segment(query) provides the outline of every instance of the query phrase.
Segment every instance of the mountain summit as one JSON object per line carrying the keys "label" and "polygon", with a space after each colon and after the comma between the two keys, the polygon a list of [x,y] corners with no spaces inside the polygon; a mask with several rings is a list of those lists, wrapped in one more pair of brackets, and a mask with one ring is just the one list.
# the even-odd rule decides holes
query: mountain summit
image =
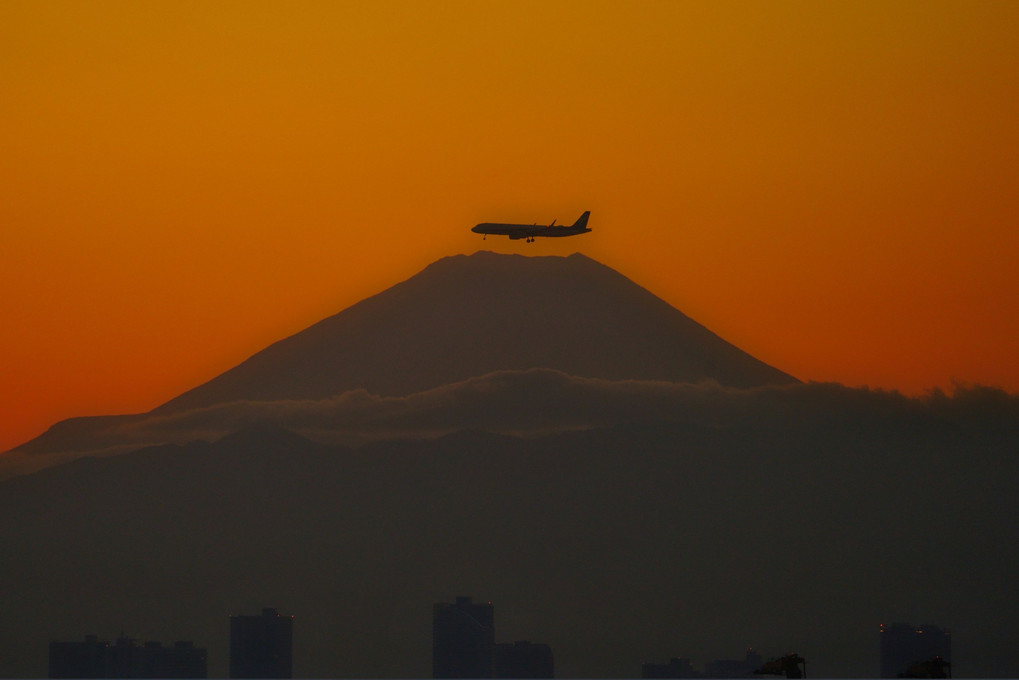
{"label": "mountain summit", "polygon": [[675,382],[716,381],[722,385],[740,387],[793,383],[797,380],[743,352],[612,269],[580,254],[563,257],[530,257],[480,252],[443,258],[411,278],[272,345],[237,366],[157,408],[154,413],[173,412],[240,400],[321,399],[359,388],[381,395],[402,396],[500,370],[553,369],[588,378],[663,380]]}

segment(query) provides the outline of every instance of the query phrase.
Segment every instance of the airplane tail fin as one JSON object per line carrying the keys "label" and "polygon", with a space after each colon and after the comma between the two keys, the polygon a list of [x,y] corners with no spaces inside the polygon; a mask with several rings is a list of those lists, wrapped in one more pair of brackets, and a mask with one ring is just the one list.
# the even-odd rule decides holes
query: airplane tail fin
{"label": "airplane tail fin", "polygon": [[590,215],[590,211],[585,211],[572,226],[574,228],[586,229],[588,221]]}

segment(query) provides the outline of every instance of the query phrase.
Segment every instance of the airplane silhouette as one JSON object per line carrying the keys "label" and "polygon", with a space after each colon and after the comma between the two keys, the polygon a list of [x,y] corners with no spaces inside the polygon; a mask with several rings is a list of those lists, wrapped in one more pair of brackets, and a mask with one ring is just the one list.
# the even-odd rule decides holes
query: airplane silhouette
{"label": "airplane silhouette", "polygon": [[592,231],[587,227],[590,211],[585,211],[572,226],[555,226],[555,219],[550,225],[537,225],[490,223],[480,223],[472,228],[472,232],[484,234],[486,238],[488,234],[508,236],[511,240],[526,239],[526,242],[533,242],[536,237],[562,237],[571,236]]}

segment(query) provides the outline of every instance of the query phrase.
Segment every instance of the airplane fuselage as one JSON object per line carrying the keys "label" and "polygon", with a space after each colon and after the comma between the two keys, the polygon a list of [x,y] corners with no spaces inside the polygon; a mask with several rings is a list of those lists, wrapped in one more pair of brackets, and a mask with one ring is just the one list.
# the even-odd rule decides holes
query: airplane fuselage
{"label": "airplane fuselage", "polygon": [[565,237],[589,232],[592,230],[586,227],[590,211],[586,211],[572,226],[555,226],[554,221],[551,225],[490,223],[480,223],[472,228],[472,232],[486,235],[503,235],[508,237],[512,240],[525,239],[529,242],[538,237]]}
{"label": "airplane fuselage", "polygon": [[532,225],[526,225],[491,223],[480,223],[471,230],[476,233],[507,236],[511,239],[517,239],[536,236],[549,237],[562,237],[569,236],[592,231],[586,227],[579,230],[564,226]]}

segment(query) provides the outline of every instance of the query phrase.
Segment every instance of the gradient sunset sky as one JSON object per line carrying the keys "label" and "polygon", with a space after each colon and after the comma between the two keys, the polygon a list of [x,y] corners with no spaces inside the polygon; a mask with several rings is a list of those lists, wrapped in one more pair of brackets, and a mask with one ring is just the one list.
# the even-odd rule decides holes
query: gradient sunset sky
{"label": "gradient sunset sky", "polygon": [[[620,271],[744,350],[798,378],[918,392],[958,381],[1019,389],[1019,2],[321,2],[6,2],[0,12],[0,452],[21,443],[64,417],[145,411],[220,373],[272,342],[408,277],[440,257],[482,249],[539,255],[579,251]],[[474,235],[469,228],[480,221],[569,222],[590,209],[592,234],[529,244]]]}

